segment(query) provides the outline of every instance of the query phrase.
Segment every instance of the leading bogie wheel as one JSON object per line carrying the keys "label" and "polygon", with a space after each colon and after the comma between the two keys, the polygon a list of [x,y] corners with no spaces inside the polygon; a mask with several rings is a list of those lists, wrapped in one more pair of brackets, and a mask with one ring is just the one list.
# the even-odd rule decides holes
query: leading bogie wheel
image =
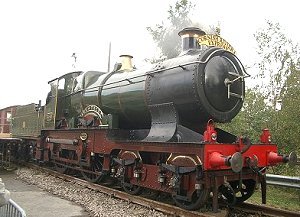
{"label": "leading bogie wheel", "polygon": [[220,186],[219,191],[221,194],[222,199],[229,205],[241,204],[242,203],[252,196],[253,192],[254,194],[256,183],[256,181],[251,179],[247,179],[249,180],[242,180],[242,182],[240,186],[239,181],[234,181],[225,186],[225,185]]}
{"label": "leading bogie wheel", "polygon": [[241,189],[238,189],[238,182],[235,183],[235,185],[233,185],[233,188],[236,192],[236,204],[239,204],[245,201],[250,198],[253,194],[255,190],[256,185],[256,181],[252,179],[247,179],[249,180],[243,180],[242,183]]}

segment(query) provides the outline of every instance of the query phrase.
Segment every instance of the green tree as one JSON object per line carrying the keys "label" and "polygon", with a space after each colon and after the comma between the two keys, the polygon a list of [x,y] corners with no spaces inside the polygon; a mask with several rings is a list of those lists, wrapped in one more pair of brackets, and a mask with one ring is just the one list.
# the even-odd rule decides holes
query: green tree
{"label": "green tree", "polygon": [[[298,156],[300,152],[300,127],[299,123],[300,117],[300,66],[300,54],[299,45],[286,37],[279,24],[267,21],[267,28],[259,31],[255,35],[258,45],[258,53],[262,60],[258,65],[259,67],[259,72],[256,78],[258,77],[264,82],[257,86],[257,91],[259,90],[264,96],[268,100],[268,104],[272,107],[272,113],[270,113],[271,121],[272,124],[270,126],[273,137],[273,141],[279,146],[279,152],[284,153],[288,153],[292,151],[298,151]],[[295,175],[295,172],[299,174],[299,167],[292,170],[286,166],[281,166],[274,169],[280,173],[285,172]],[[281,108],[278,108],[279,101],[281,104]]]}
{"label": "green tree", "polygon": [[259,72],[254,78],[260,78],[262,82],[257,87],[265,96],[269,101],[274,108],[275,109],[277,101],[280,100],[280,94],[283,87],[287,78],[291,72],[291,66],[295,64],[299,59],[299,55],[300,53],[298,44],[296,44],[283,33],[281,27],[278,23],[274,23],[270,21],[267,21],[267,28],[260,30],[254,34],[257,42],[257,52],[261,60],[258,64]]}
{"label": "green tree", "polygon": [[254,89],[246,89],[245,101],[243,107],[241,111],[230,123],[226,124],[220,124],[221,128],[235,135],[240,136],[246,136],[253,142],[258,142],[263,128],[270,128],[271,124],[272,108],[265,103],[264,100],[265,99],[263,95]]}
{"label": "green tree", "polygon": [[278,112],[277,121],[277,126],[276,133],[279,133],[276,136],[276,141],[278,141],[280,145],[280,148],[288,152],[293,151],[297,151],[300,155],[300,134],[299,136],[300,128],[300,123],[299,125],[300,117],[300,69],[293,67],[291,69],[291,73],[286,80],[284,86],[283,90],[281,94],[282,100],[282,109]]}

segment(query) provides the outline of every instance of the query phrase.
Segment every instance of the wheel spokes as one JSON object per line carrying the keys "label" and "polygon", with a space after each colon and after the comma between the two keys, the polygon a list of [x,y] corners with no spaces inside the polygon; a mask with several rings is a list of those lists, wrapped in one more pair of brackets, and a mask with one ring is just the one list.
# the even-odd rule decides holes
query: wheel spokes
{"label": "wheel spokes", "polygon": [[220,186],[220,187],[219,191],[221,192],[223,198],[228,205],[232,205],[241,203],[251,197],[251,196],[254,192],[256,183],[254,180],[250,179],[251,180],[243,180],[242,183],[241,187],[239,187],[239,181],[230,182],[229,184],[231,185],[227,186]]}

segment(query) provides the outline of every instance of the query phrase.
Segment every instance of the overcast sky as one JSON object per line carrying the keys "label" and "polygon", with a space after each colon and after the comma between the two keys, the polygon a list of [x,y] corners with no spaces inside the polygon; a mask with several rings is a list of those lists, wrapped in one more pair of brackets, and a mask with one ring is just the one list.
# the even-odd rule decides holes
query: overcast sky
{"label": "overcast sky", "polygon": [[[110,41],[112,44],[111,64],[117,62],[120,54],[130,54],[134,56],[134,64],[138,67],[142,67],[144,59],[154,56],[156,50],[146,27],[153,26],[166,18],[169,5],[174,5],[175,0],[164,1],[160,0],[132,0],[122,1],[112,0],[108,1],[74,0],[53,0],[49,1],[37,0],[1,0],[0,5],[0,71],[1,77],[0,94],[0,108],[19,104],[38,103],[39,99],[44,103],[49,88],[47,82],[68,72],[76,70],[94,70],[107,71],[108,47]],[[299,14],[299,2],[294,0],[281,1],[277,0],[255,0],[249,1],[231,0],[227,1],[219,0],[212,1],[195,1],[197,5],[193,17],[194,21],[202,24],[206,27],[220,23],[222,36],[234,47],[243,63],[250,66],[256,58],[254,34],[257,30],[266,26],[266,19],[280,23],[285,33],[295,42],[300,43]],[[74,51],[77,56],[76,69],[72,68],[74,60],[71,56]]]}

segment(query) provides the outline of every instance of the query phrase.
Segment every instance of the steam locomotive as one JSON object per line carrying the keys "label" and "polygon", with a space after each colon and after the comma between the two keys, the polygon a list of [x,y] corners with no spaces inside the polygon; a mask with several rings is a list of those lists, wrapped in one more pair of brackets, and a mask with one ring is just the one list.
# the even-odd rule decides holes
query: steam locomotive
{"label": "steam locomotive", "polygon": [[21,159],[54,164],[58,171],[65,173],[76,170],[87,180],[93,182],[100,182],[107,178],[117,179],[125,191],[131,194],[138,194],[146,188],[171,194],[176,204],[184,209],[195,210],[206,204],[211,196],[213,211],[217,210],[220,197],[229,204],[241,203],[249,198],[253,193],[257,184],[261,183],[264,203],[266,187],[265,173],[268,166],[289,162],[293,163],[297,160],[294,152],[288,156],[278,154],[277,146],[271,140],[271,133],[265,128],[260,138],[260,143],[254,144],[247,138],[236,136],[215,126],[214,122],[230,122],[239,112],[243,104],[245,93],[245,79],[247,75],[241,62],[235,55],[232,46],[219,36],[207,34],[199,28],[184,28],[179,34],[182,39],[182,51],[178,57],[159,62],[146,68],[137,69],[131,65],[131,55],[121,55],[122,63],[116,65],[112,72],[82,71],[71,72],[49,82],[50,89],[45,105],[37,104],[18,106],[12,118],[11,138],[0,138],[1,148],[3,155]]}

